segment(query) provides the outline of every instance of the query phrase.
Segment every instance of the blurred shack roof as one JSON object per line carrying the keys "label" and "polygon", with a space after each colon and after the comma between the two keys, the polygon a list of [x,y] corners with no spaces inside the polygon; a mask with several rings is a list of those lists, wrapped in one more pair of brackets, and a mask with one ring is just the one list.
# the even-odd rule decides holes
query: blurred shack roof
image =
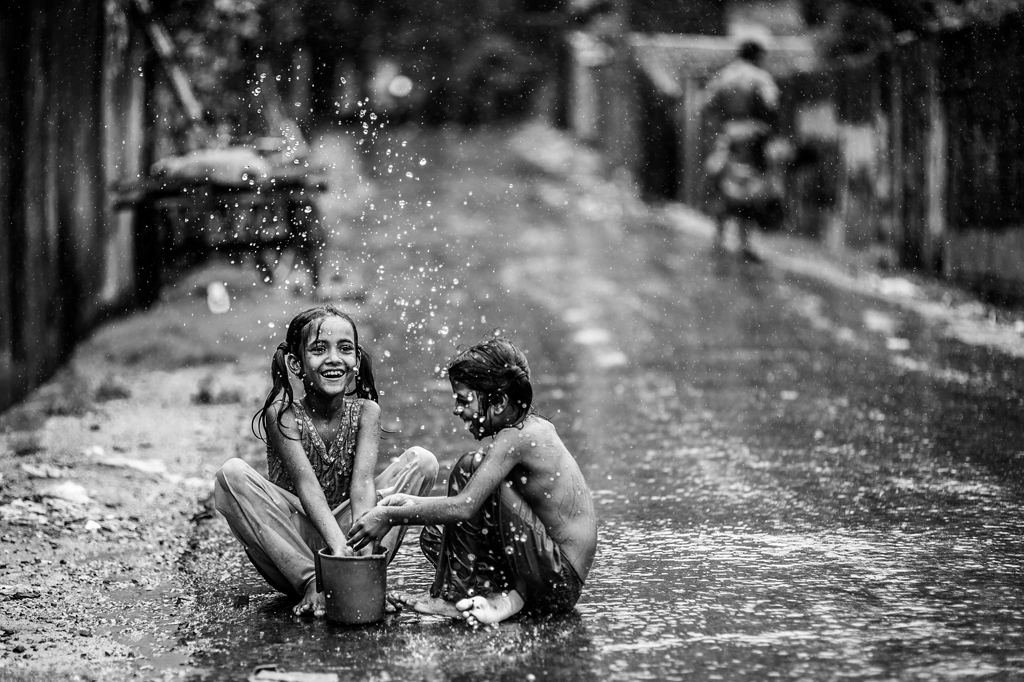
{"label": "blurred shack roof", "polygon": [[[698,35],[656,34],[633,33],[628,36],[628,42],[633,60],[661,93],[670,97],[680,97],[684,91],[684,79],[708,78],[736,58],[741,37],[722,37]],[[812,41],[809,37],[774,37],[761,41],[767,49],[762,66],[777,78],[799,73],[820,70],[823,66]]]}
{"label": "blurred shack roof", "polygon": [[917,33],[935,33],[960,29],[972,26],[997,23],[1010,14],[1024,10],[1024,0],[849,0],[852,6],[875,10],[889,18],[895,32],[909,31]]}

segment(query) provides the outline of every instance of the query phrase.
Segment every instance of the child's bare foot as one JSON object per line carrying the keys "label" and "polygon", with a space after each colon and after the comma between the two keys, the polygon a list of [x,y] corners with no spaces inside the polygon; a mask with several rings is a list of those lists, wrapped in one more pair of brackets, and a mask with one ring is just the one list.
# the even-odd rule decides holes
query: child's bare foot
{"label": "child's bare foot", "polygon": [[476,596],[456,602],[455,606],[470,624],[491,624],[503,621],[519,612],[524,607],[524,601],[516,591],[513,590],[507,593],[499,593],[486,596]]}
{"label": "child's bare foot", "polygon": [[414,611],[420,613],[430,615],[436,615],[457,618],[461,616],[460,612],[453,603],[439,598],[431,597],[428,592],[416,595],[396,594],[394,598]]}
{"label": "child's bare foot", "polygon": [[325,613],[324,595],[316,590],[316,580],[310,580],[307,585],[305,593],[299,602],[293,609],[293,613],[299,616],[310,613],[317,618],[323,617]]}

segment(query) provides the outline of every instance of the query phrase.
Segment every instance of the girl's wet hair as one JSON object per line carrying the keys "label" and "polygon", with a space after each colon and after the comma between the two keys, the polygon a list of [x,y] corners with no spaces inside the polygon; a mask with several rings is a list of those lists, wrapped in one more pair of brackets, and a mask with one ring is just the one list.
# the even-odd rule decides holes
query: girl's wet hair
{"label": "girl's wet hair", "polygon": [[287,354],[291,354],[302,360],[303,350],[311,337],[319,334],[323,321],[329,317],[338,317],[346,321],[352,326],[358,361],[358,366],[354,389],[348,394],[378,402],[378,392],[375,386],[371,357],[359,343],[357,325],[350,315],[332,304],[327,304],[302,311],[292,319],[288,326],[285,341],[278,345],[271,362],[271,373],[273,384],[263,406],[253,417],[252,426],[253,434],[265,441],[267,411],[278,399],[284,403],[277,412],[277,422],[280,426],[281,415],[295,402],[287,364]]}
{"label": "girl's wet hair", "polygon": [[531,413],[533,396],[529,367],[525,354],[510,341],[501,337],[496,337],[461,351],[448,363],[447,372],[450,382],[461,384],[481,395],[484,410],[495,399],[503,395],[508,397],[511,412],[508,426],[517,426]]}

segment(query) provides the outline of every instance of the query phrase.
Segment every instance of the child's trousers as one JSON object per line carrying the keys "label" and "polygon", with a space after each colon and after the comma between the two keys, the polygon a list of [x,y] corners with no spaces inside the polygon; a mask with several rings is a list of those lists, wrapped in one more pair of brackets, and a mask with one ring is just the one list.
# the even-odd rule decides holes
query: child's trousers
{"label": "child's trousers", "polygon": [[[216,474],[214,494],[216,508],[226,519],[233,534],[242,544],[250,560],[270,585],[285,594],[301,596],[310,580],[315,578],[314,553],[326,546],[319,533],[306,516],[298,497],[273,484],[241,459],[234,458],[226,462]],[[378,500],[389,494],[400,493],[421,496],[428,495],[436,480],[438,465],[433,455],[425,449],[412,447],[374,479]],[[406,526],[395,526],[380,542],[391,561],[406,532]],[[332,511],[340,527],[346,534],[352,523],[350,502],[346,501]]]}
{"label": "child's trousers", "polygon": [[[581,595],[583,584],[557,544],[552,540],[543,524],[519,493],[506,482],[490,495],[472,519],[444,526],[426,526],[420,534],[420,544],[424,555],[435,568],[435,579],[430,591],[431,596],[454,602],[473,595],[487,595],[514,590],[524,599],[526,612],[556,612],[572,610]],[[469,453],[460,459],[450,474],[448,495],[453,496],[463,489],[482,460],[482,453]]]}

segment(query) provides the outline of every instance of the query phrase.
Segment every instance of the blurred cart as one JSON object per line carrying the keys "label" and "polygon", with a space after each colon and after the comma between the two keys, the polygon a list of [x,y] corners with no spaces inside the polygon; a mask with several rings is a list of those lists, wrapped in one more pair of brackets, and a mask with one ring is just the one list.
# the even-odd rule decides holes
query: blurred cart
{"label": "blurred cart", "polygon": [[[204,142],[202,148],[156,161],[145,177],[113,187],[115,209],[135,209],[136,279],[142,301],[154,301],[165,278],[216,253],[224,253],[237,263],[254,261],[264,282],[273,283],[276,267],[287,250],[293,252],[292,268],[301,259],[314,289],[319,286],[322,251],[326,240],[314,196],[327,188],[325,173],[308,167],[308,147],[296,122],[286,117],[272,78],[264,78],[261,107],[266,119],[266,134],[247,144],[227,144],[210,133],[205,112],[192,93],[190,83],[178,61],[172,40],[152,14],[147,0],[131,0],[133,18],[140,22],[167,73],[178,103]],[[269,66],[260,65],[260,72],[269,74]]]}
{"label": "blurred cart", "polygon": [[[284,251],[291,250],[304,262],[314,289],[319,284],[324,236],[313,195],[326,189],[326,180],[303,169],[275,168],[266,174],[247,170],[239,172],[239,182],[227,181],[216,177],[157,176],[119,187],[116,195],[118,207],[132,207],[136,210],[137,270],[144,300],[154,300],[166,275],[203,260],[213,253],[225,253],[235,262],[254,261],[265,282],[272,283],[277,262]],[[207,150],[206,157],[236,157],[245,148],[228,148],[223,150]]]}

